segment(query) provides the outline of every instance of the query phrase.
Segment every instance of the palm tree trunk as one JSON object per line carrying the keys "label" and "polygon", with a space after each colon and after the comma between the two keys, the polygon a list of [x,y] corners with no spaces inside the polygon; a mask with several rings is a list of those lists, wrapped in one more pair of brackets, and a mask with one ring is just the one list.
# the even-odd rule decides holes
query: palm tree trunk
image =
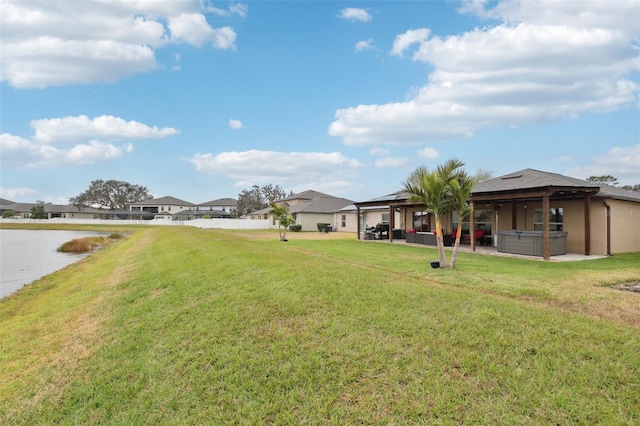
{"label": "palm tree trunk", "polygon": [[456,237],[454,246],[451,259],[450,260],[450,267],[454,268],[456,264],[457,260],[457,255],[460,243],[461,236],[462,230],[462,223],[459,223],[458,227],[456,231]]}
{"label": "palm tree trunk", "polygon": [[436,232],[436,237],[437,245],[439,256],[439,263],[441,268],[445,268],[447,266],[446,261],[444,245],[440,216],[436,214],[435,216]]}

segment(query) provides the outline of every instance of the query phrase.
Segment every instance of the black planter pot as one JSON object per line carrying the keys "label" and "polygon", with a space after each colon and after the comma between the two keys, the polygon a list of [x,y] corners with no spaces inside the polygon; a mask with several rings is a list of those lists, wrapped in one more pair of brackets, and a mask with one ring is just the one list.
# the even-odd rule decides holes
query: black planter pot
{"label": "black planter pot", "polygon": [[435,268],[439,268],[440,264],[440,262],[438,261],[432,261],[430,264],[432,268],[437,269]]}

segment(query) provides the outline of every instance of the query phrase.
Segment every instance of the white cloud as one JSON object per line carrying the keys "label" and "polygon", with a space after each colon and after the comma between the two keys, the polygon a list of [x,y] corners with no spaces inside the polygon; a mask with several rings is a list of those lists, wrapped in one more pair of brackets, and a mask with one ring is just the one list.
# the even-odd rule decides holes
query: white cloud
{"label": "white cloud", "polygon": [[35,133],[29,139],[7,133],[0,134],[0,149],[2,153],[0,160],[3,168],[23,169],[54,168],[71,165],[88,165],[104,161],[112,161],[134,151],[134,146],[130,143],[116,144],[99,140],[95,138],[111,141],[126,139],[156,139],[180,133],[177,129],[152,127],[135,121],[126,121],[119,117],[102,116],[91,119],[85,116],[33,120],[30,124]]}
{"label": "white cloud", "polygon": [[351,145],[380,144],[413,144],[473,136],[480,129],[499,126],[510,126],[549,121],[576,116],[585,112],[606,112],[629,106],[637,106],[639,86],[631,77],[640,70],[638,58],[638,41],[640,37],[637,21],[640,5],[637,1],[612,1],[579,2],[502,2],[489,12],[484,9],[485,2],[466,3],[466,9],[480,11],[502,19],[503,23],[444,38],[435,36],[426,28],[409,30],[397,36],[391,54],[402,57],[408,54],[414,61],[427,62],[433,67],[426,86],[412,93],[408,100],[394,103],[361,105],[336,111],[336,120],[329,126],[329,135],[343,137],[344,142]]}
{"label": "white cloud", "polygon": [[418,152],[419,158],[426,159],[434,159],[439,157],[439,152],[435,149],[430,147],[426,147]]}
{"label": "white cloud", "polygon": [[398,168],[403,167],[410,163],[411,159],[404,157],[394,157],[388,156],[386,157],[380,158],[375,161],[375,166],[378,168]]}
{"label": "white cloud", "polygon": [[352,21],[367,22],[371,21],[372,17],[365,9],[359,8],[346,8],[341,10],[337,17]]}
{"label": "white cloud", "polygon": [[386,149],[378,147],[374,147],[376,148],[372,148],[369,152],[370,155],[377,156],[388,156],[390,153],[390,151]]}
{"label": "white cloud", "polygon": [[228,123],[229,127],[237,130],[242,129],[245,127],[242,121],[234,119],[230,119]]}
{"label": "white cloud", "polygon": [[248,9],[248,5],[240,3],[232,3],[228,9],[222,9],[211,6],[206,8],[205,11],[213,13],[219,16],[223,16],[228,17],[228,16],[237,15],[243,18],[247,17]]}
{"label": "white cloud", "polygon": [[173,39],[186,42],[195,46],[200,46],[206,42],[212,43],[213,47],[224,49],[235,48],[236,33],[231,27],[211,28],[207,22],[205,16],[199,13],[191,13],[189,14],[182,14],[176,17],[170,17],[168,21],[168,26],[171,32]]}
{"label": "white cloud", "polygon": [[350,159],[338,152],[325,153],[317,152],[282,152],[255,150],[250,151],[196,154],[187,160],[195,165],[197,171],[207,173],[224,175],[236,181],[243,186],[268,183],[285,184],[301,184],[305,182],[324,181],[333,181],[355,176],[358,169],[362,167],[361,163],[354,159]]}
{"label": "white cloud", "polygon": [[356,52],[367,50],[375,49],[373,39],[370,39],[366,40],[360,41],[356,43],[354,48]]}
{"label": "white cloud", "polygon": [[393,55],[402,56],[404,51],[412,45],[417,43],[418,44],[422,44],[426,42],[431,32],[428,28],[423,28],[421,29],[409,30],[402,34],[396,36],[391,53]]}
{"label": "white cloud", "polygon": [[163,67],[156,61],[155,50],[169,44],[189,43],[198,46],[207,43],[221,49],[235,48],[236,33],[230,27],[212,28],[206,20],[203,3],[198,0],[189,0],[172,2],[160,1],[119,1],[96,0],[69,3],[64,1],[46,2],[3,2],[0,23],[3,29],[0,42],[3,58],[0,68],[0,81],[6,81],[16,88],[41,88],[50,86],[112,82],[130,75],[151,71]]}
{"label": "white cloud", "polygon": [[569,162],[573,161],[573,157],[570,155],[565,155],[557,157],[556,156],[556,160],[562,162]]}
{"label": "white cloud", "polygon": [[91,119],[83,114],[79,116],[69,116],[61,118],[32,120],[30,126],[34,131],[34,140],[43,144],[66,143],[82,140],[86,141],[91,138],[98,137],[109,139],[156,139],[181,133],[177,129],[169,127],[159,128],[155,126],[151,127],[136,121],[127,121],[119,117],[104,115]]}
{"label": "white cloud", "polygon": [[640,183],[640,144],[624,147],[615,147],[606,153],[602,155],[595,157],[592,164],[582,167],[577,167],[567,170],[564,174],[584,179],[593,176],[611,175],[617,178],[621,185],[634,185]]}

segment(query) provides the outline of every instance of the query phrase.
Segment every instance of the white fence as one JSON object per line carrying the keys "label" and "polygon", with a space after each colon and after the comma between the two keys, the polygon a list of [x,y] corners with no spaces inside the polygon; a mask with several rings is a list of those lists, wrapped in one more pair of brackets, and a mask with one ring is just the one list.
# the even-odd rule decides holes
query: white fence
{"label": "white fence", "polygon": [[199,219],[187,221],[177,221],[165,219],[141,220],[112,220],[90,219],[53,218],[51,219],[1,219],[0,223],[33,224],[78,224],[111,225],[147,225],[170,226],[189,226],[207,229],[249,230],[256,230],[277,228],[277,226],[271,226],[270,221],[266,219]]}

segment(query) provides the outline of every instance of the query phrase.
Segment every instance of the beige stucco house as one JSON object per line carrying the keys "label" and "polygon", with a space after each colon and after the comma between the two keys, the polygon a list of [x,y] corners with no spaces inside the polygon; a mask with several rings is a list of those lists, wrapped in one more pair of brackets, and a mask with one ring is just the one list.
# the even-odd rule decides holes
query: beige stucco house
{"label": "beige stucco house", "polygon": [[[599,184],[557,174],[531,169],[526,169],[479,183],[474,187],[470,201],[475,213],[461,222],[456,211],[449,211],[442,219],[443,235],[450,236],[462,225],[463,240],[475,248],[479,244],[500,248],[512,238],[519,240],[530,238],[540,247],[540,255],[547,259],[553,254],[554,241],[564,239],[566,252],[590,255],[609,255],[631,252],[640,252],[640,192]],[[402,191],[379,198],[355,204],[359,211],[375,206],[388,208],[389,213],[400,210],[400,222],[392,215],[391,227],[428,237],[434,230],[434,221],[430,214],[424,213],[424,205],[408,202],[409,196]],[[363,230],[363,223],[359,220],[358,231]]]}
{"label": "beige stucco house", "polygon": [[201,211],[208,211],[212,212],[219,211],[227,213],[231,213],[236,210],[237,204],[237,200],[230,198],[221,198],[198,204],[196,207],[196,210]]}
{"label": "beige stucco house", "polygon": [[[121,212],[89,207],[79,207],[71,205],[45,204],[41,204],[48,219],[62,218],[67,219],[118,219],[121,214],[129,218],[129,212]],[[31,218],[31,212],[33,208],[39,205],[35,203],[17,203],[7,200],[2,200],[0,206],[0,214],[9,211],[14,212],[11,218],[20,219],[27,219]]]}
{"label": "beige stucco house", "polygon": [[[326,223],[330,224],[333,230],[339,230],[341,223],[339,222],[335,213],[347,205],[353,204],[352,200],[336,197],[312,190],[309,190],[275,201],[275,204],[288,208],[289,212],[295,219],[297,225],[301,225],[303,231],[318,231],[317,223]],[[251,213],[262,217],[266,214],[268,218],[275,222],[272,216],[269,212],[272,208],[268,208],[263,211]]]}
{"label": "beige stucco house", "polygon": [[147,212],[155,215],[159,214],[167,216],[186,210],[195,208],[195,204],[169,196],[164,197],[156,198],[131,204],[130,209],[132,211]]}

